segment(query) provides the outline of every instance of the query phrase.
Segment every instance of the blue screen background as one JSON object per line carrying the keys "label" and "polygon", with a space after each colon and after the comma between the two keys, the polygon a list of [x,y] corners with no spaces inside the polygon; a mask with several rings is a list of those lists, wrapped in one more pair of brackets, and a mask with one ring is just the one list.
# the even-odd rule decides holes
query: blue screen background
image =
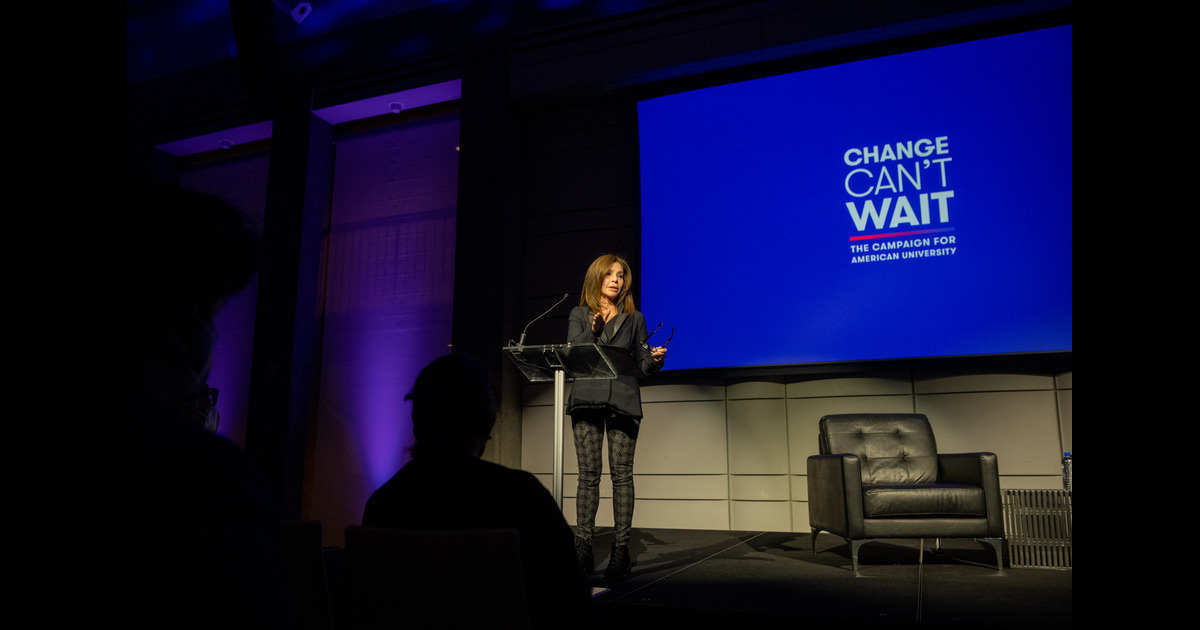
{"label": "blue screen background", "polygon": [[[662,343],[673,326],[667,369],[754,366],[1071,350],[1072,344],[1072,27],[1064,26],[804,71],[646,100],[639,104],[642,235],[639,306],[652,329],[661,320],[665,326],[650,342]],[[944,151],[927,164],[919,157],[851,165],[845,162],[846,151],[943,137]],[[879,209],[888,197],[893,209],[903,195],[913,210],[895,227],[857,229],[847,202],[859,211],[868,199]],[[947,193],[947,221],[942,222],[932,200],[929,222],[920,222],[920,194]],[[871,248],[915,238],[954,238],[948,246],[912,246],[880,251]],[[863,260],[857,256],[923,254],[892,260]],[[920,186],[900,175],[899,168],[920,179]]]}

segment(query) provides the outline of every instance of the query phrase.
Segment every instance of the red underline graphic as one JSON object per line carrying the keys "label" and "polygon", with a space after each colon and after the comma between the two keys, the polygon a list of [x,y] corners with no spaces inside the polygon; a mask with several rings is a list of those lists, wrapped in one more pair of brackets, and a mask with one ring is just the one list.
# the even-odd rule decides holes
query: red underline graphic
{"label": "red underline graphic", "polygon": [[852,241],[907,236],[951,231],[955,228],[942,228],[938,229],[932,229],[890,233],[882,234],[853,236],[849,238]]}

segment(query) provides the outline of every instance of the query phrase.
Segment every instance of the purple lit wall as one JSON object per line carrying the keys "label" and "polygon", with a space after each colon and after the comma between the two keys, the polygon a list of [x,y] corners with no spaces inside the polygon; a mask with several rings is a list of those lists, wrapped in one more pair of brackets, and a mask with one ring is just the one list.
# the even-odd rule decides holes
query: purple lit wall
{"label": "purple lit wall", "polygon": [[346,525],[361,522],[362,510],[369,495],[406,463],[411,440],[410,404],[403,399],[423,365],[450,350],[451,336],[457,182],[458,115],[447,115],[338,138],[331,223],[327,255],[325,313],[318,415],[306,482],[305,514],[322,522],[328,544],[338,544]]}
{"label": "purple lit wall", "polygon": [[[208,384],[219,389],[218,410],[222,414],[218,432],[241,446],[245,446],[245,441],[257,287],[257,277],[243,291],[231,297],[219,313],[216,320],[217,340]],[[215,195],[231,203],[247,214],[255,229],[261,232],[266,199],[266,185],[269,160],[265,153],[210,164],[180,173],[180,184],[187,188]]]}

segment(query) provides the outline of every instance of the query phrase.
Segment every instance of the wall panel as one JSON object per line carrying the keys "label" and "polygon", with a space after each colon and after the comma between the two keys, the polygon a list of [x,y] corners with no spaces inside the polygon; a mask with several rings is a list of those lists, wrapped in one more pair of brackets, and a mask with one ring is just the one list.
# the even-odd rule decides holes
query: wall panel
{"label": "wall panel", "polygon": [[[1062,485],[1059,467],[1061,435],[1070,435],[1070,373],[1054,377],[1002,374],[943,377],[832,378],[788,377],[715,379],[701,376],[694,385],[667,371],[660,386],[648,378],[642,390],[644,400],[671,400],[643,403],[646,411],[635,464],[637,496],[634,527],[808,532],[806,458],[818,452],[818,420],[825,414],[867,412],[927,413],[933,425],[939,449],[944,452],[991,451],[999,457],[1002,488],[1053,488]],[[553,399],[544,388],[529,386],[525,395],[525,444],[541,443],[528,452],[523,467],[537,474],[549,488],[552,463],[549,439],[543,436],[552,432]],[[573,525],[576,466],[569,429],[564,432],[564,513]],[[607,473],[602,480],[598,526],[612,526],[611,483]]]}
{"label": "wall panel", "polygon": [[346,525],[360,523],[366,499],[407,462],[411,436],[411,405],[403,399],[423,366],[450,350],[453,299],[456,213],[458,114],[447,115],[341,136],[337,146],[331,222],[328,238],[324,329],[319,407],[307,474],[305,516],[322,521],[328,544],[339,544]]}

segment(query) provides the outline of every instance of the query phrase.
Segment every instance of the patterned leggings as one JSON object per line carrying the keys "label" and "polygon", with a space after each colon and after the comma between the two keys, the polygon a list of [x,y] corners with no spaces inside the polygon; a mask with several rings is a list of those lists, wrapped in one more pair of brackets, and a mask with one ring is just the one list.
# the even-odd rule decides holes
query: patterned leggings
{"label": "patterned leggings", "polygon": [[579,468],[577,499],[577,515],[578,537],[590,545],[594,532],[595,519],[599,501],[599,487],[602,469],[602,450],[604,435],[607,431],[609,446],[609,466],[613,488],[613,506],[615,526],[615,544],[619,546],[629,544],[634,504],[633,462],[640,420],[617,414],[607,410],[587,410],[579,409],[572,414],[572,425]]}

